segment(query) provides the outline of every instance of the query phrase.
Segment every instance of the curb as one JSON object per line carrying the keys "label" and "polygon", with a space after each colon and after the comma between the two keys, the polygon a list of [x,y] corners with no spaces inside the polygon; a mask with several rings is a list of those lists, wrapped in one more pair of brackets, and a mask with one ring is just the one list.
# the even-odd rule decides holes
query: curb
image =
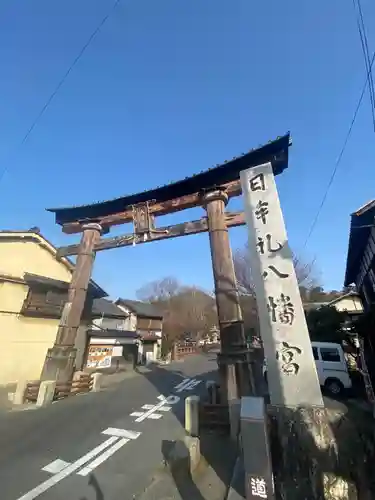
{"label": "curb", "polygon": [[226,498],[226,500],[245,500],[244,481],[244,470],[242,460],[238,457],[235,464],[230,484]]}

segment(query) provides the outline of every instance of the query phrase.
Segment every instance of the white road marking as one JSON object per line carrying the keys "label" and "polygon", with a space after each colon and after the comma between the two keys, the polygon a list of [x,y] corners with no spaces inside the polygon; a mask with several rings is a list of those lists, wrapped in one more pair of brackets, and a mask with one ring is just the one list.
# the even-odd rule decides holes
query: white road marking
{"label": "white road marking", "polygon": [[56,474],[31,490],[20,497],[16,500],[33,500],[67,477],[73,473],[92,459],[98,455],[104,450],[116,442],[119,439],[116,437],[111,437],[103,443],[99,445],[75,462],[68,466],[60,472]]}
{"label": "white road marking", "polygon": [[136,417],[135,422],[141,422],[146,419],[159,419],[163,416],[157,411],[169,412],[172,406],[168,406],[175,404],[181,399],[177,396],[173,395],[168,396],[167,398],[163,395],[159,395],[158,398],[160,402],[154,405],[144,405],[141,407],[147,411],[141,412],[134,412],[129,415],[135,417]]}
{"label": "white road marking", "polygon": [[[142,406],[142,409],[146,410],[150,410],[154,408],[154,405],[148,404],[146,404]],[[171,410],[171,407],[169,406],[164,407],[164,406],[160,408],[158,408],[162,411],[167,411]]]}
{"label": "white road marking", "polygon": [[171,406],[163,406],[159,408],[159,411],[166,412],[170,411],[172,409]]}
{"label": "white road marking", "polygon": [[159,408],[166,404],[164,400],[163,400],[159,403],[158,403],[155,405],[149,410],[143,413],[142,414],[142,415],[137,418],[136,418],[135,422],[141,422],[146,419],[149,418],[154,418],[150,416],[156,412]]}
{"label": "white road marking", "polygon": [[57,459],[54,461],[42,468],[43,471],[48,472],[54,474],[56,474],[60,472],[64,469],[69,465],[71,465],[71,463],[60,459]]}
{"label": "white road marking", "polygon": [[141,432],[131,431],[123,429],[113,428],[110,427],[103,431],[102,430],[102,434],[119,437],[124,438],[132,439],[132,440],[136,439],[140,436]]}
{"label": "white road marking", "polygon": [[175,387],[176,392],[178,393],[182,392],[186,390],[188,391],[191,390],[202,382],[202,380],[194,379],[190,379],[188,378],[176,386]]}
{"label": "white road marking", "polygon": [[131,439],[128,438],[122,438],[115,444],[100,455],[88,465],[80,470],[77,474],[84,477],[91,473],[92,471],[111,456],[123,446]]}
{"label": "white road marking", "polygon": [[[77,474],[85,476],[106,460],[129,441],[137,439],[142,433],[128,430],[109,427],[103,431],[103,434],[112,436],[79,459],[71,464],[60,459],[57,459],[42,469],[55,475],[45,481],[16,500],[33,500],[45,492],[68,476],[74,473],[82,467],[82,468]],[[91,459],[95,459],[90,464],[84,467]]]}
{"label": "white road marking", "polygon": [[166,398],[162,395],[160,395],[159,394],[158,399],[164,401],[165,403],[173,405],[177,403],[180,399],[180,397],[179,396],[171,395]]}
{"label": "white road marking", "polygon": [[145,412],[132,412],[130,415],[130,416],[139,417],[145,414],[143,413]]}
{"label": "white road marking", "polygon": [[202,381],[203,380],[193,379],[186,388],[186,390],[190,390],[194,389],[194,387],[198,386]]}
{"label": "white road marking", "polygon": [[184,387],[191,379],[189,378],[185,378],[184,380],[174,387],[174,389],[180,389],[180,387]]}

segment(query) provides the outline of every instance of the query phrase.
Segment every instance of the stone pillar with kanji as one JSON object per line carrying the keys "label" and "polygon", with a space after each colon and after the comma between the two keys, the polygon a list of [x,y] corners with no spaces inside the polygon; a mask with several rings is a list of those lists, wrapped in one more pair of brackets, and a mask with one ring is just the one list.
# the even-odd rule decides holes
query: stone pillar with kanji
{"label": "stone pillar with kanji", "polygon": [[[275,484],[277,488],[277,497],[315,500],[323,498],[342,499],[353,498],[339,491],[349,491],[349,481],[335,475],[338,457],[336,439],[330,424],[331,419],[325,409],[293,261],[271,163],[267,163],[240,173],[248,233],[249,255],[259,317],[260,331],[264,349],[269,393],[271,404],[268,408],[273,430],[274,470]],[[338,413],[334,418],[341,418]]]}

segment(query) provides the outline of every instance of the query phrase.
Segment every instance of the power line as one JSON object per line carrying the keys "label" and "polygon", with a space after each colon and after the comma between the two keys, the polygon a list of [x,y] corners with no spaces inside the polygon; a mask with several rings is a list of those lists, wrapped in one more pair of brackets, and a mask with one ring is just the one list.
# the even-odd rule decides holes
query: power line
{"label": "power line", "polygon": [[[82,57],[89,46],[106,22],[121,0],[116,0],[107,14],[103,18],[91,34],[86,42],[83,46],[62,77],[55,88],[46,101],[32,123],[20,142],[19,147],[23,146],[29,137],[39,121],[44,114],[55,97],[63,85],[74,68]],[[0,183],[5,175],[9,170],[9,162],[4,168],[0,174]]]}
{"label": "power line", "polygon": [[[353,5],[356,12],[356,16],[357,24],[358,29],[361,43],[362,51],[364,57],[365,65],[366,72],[368,72],[370,67],[370,60],[368,43],[366,31],[364,22],[362,9],[360,0],[353,0]],[[369,93],[371,109],[374,132],[375,132],[375,94],[373,78],[372,71],[370,71],[369,76]]]}
{"label": "power line", "polygon": [[332,185],[344,154],[356,120],[370,77],[375,58],[375,51],[372,57],[363,88],[352,119],[347,133],[342,147],[339,155],[335,163],[332,173],[321,202],[316,214],[311,225],[310,229],[303,246],[302,251],[306,248],[308,242],[315,228],[322,210],[327,198],[330,189]]}

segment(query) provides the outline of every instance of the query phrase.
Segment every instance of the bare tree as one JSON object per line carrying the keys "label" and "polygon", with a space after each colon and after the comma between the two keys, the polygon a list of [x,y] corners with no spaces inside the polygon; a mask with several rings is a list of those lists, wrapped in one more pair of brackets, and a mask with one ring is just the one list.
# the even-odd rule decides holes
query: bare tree
{"label": "bare tree", "polygon": [[[259,331],[259,321],[256,302],[254,284],[251,271],[248,246],[246,244],[242,249],[238,249],[234,254],[234,263],[237,285],[239,289],[241,306],[244,322],[246,335],[251,336],[255,334]],[[293,256],[293,260],[297,279],[299,285],[302,299],[305,301],[310,297],[315,297],[320,293],[324,294],[323,290],[319,285],[317,277],[317,273],[313,262],[307,263]]]}
{"label": "bare tree", "polygon": [[217,324],[217,317],[214,297],[208,293],[196,287],[187,286],[181,285],[174,277],[168,277],[161,280],[152,282],[142,287],[137,293],[137,297],[142,300],[156,304],[163,313],[163,334],[164,340],[163,344],[169,349],[176,341],[182,338],[187,334],[196,339],[208,333],[211,328]]}
{"label": "bare tree", "polygon": [[[254,295],[254,283],[252,278],[249,255],[249,250],[247,244],[243,248],[237,250],[234,255],[234,264],[237,283],[241,294],[245,294]],[[297,279],[300,289],[309,290],[319,287],[319,281],[317,277],[317,273],[314,261],[306,263],[301,259],[297,258],[294,254],[293,261]]]}
{"label": "bare tree", "polygon": [[172,277],[165,277],[164,279],[158,280],[153,281],[145,285],[138,290],[136,294],[139,299],[146,302],[165,301],[169,300],[172,297],[179,294],[183,288],[176,278]]}
{"label": "bare tree", "polygon": [[211,328],[217,324],[217,317],[215,301],[213,297],[204,291],[199,289],[196,287],[186,287],[181,293],[178,298],[180,305],[179,309],[187,330],[192,337],[197,339],[207,334]]}

